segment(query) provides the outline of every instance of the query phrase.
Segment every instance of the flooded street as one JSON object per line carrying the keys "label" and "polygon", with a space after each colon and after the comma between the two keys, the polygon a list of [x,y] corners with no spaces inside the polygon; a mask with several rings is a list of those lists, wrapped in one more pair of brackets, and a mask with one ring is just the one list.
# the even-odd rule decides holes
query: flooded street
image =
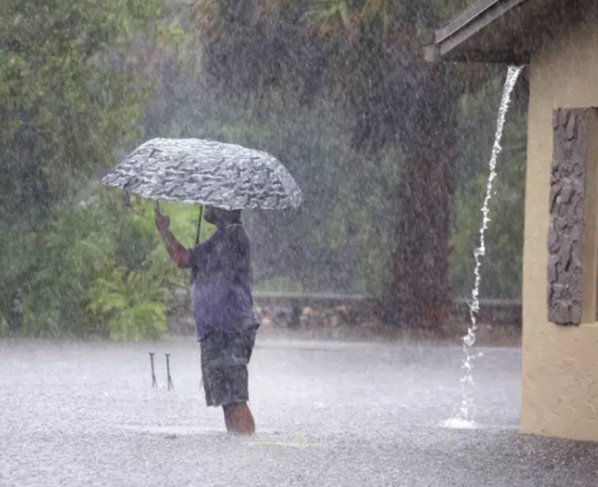
{"label": "flooded street", "polygon": [[[106,485],[162,486],[167,485],[397,485],[412,486],[489,485],[550,485],[593,486],[598,472],[598,446],[522,435],[517,432],[520,385],[520,350],[513,348],[482,348],[484,356],[476,362],[474,397],[478,430],[452,430],[439,427],[458,408],[461,350],[458,346],[343,343],[258,338],[250,368],[250,395],[259,434],[246,439],[225,435],[221,410],[206,407],[200,384],[199,348],[192,338],[130,345],[95,342],[0,341],[0,486]],[[151,389],[149,351],[156,352],[157,389]],[[165,353],[170,353],[174,391],[167,391]]]}

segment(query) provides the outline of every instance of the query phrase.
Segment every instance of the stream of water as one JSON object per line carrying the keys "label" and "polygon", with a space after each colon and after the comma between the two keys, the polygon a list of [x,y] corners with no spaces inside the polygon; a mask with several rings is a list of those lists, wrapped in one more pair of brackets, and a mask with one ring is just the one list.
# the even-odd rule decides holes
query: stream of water
{"label": "stream of water", "polygon": [[512,92],[523,67],[510,66],[508,70],[499,107],[494,141],[489,162],[489,173],[487,181],[485,196],[481,210],[482,218],[479,234],[479,245],[474,251],[475,264],[474,271],[474,283],[469,304],[469,325],[466,333],[463,337],[463,358],[461,366],[464,375],[460,378],[461,388],[461,403],[457,414],[444,422],[444,427],[455,428],[475,428],[474,411],[473,390],[475,383],[473,373],[474,360],[482,354],[473,351],[476,342],[477,318],[480,309],[479,296],[480,291],[482,259],[486,253],[486,244],[485,235],[490,221],[490,204],[493,193],[493,183],[498,174],[496,170],[497,161],[502,149],[501,144],[506,116],[510,104]]}

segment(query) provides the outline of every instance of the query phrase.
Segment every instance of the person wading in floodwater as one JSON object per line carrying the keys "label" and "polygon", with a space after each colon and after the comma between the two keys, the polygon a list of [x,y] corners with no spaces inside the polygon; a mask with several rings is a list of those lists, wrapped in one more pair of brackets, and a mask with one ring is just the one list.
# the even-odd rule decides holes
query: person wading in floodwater
{"label": "person wading in floodwater", "polygon": [[170,231],[170,220],[157,206],[155,210],[155,224],[163,239],[171,259],[181,268],[190,268],[192,272],[191,294],[193,314],[196,322],[197,336],[200,343],[202,374],[207,406],[223,407],[226,428],[228,432],[239,434],[254,434],[255,422],[248,405],[248,365],[252,352],[259,321],[253,307],[249,240],[241,223],[241,210],[229,211],[214,207],[206,206],[204,219],[218,228],[209,240],[190,249],[183,247]]}

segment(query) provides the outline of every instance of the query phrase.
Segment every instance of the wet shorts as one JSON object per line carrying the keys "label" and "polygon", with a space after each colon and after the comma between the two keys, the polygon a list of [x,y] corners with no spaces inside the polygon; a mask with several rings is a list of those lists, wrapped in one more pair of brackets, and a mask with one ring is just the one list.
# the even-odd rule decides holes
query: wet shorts
{"label": "wet shorts", "polygon": [[253,328],[233,334],[210,333],[200,341],[202,374],[207,406],[220,406],[234,403],[247,402],[249,398],[248,389],[248,374],[247,365],[251,357],[257,329]]}

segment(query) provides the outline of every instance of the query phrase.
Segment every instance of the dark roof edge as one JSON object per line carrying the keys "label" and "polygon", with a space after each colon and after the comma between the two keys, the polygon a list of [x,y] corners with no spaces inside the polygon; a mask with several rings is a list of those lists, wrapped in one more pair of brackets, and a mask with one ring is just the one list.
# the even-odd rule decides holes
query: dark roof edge
{"label": "dark roof edge", "polygon": [[450,52],[471,37],[507,13],[514,8],[528,1],[529,0],[478,0],[463,11],[452,20],[439,29],[433,32],[428,41],[423,47],[424,57],[428,62],[435,62],[444,57],[449,57]]}

